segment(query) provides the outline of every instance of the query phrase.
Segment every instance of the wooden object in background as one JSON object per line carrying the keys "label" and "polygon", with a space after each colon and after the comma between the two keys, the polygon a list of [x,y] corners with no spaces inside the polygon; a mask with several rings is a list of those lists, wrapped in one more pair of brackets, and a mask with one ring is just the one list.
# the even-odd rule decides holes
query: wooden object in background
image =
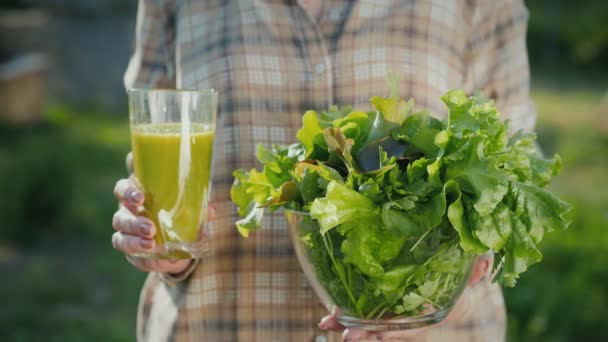
{"label": "wooden object in background", "polygon": [[40,120],[44,108],[46,92],[44,79],[48,64],[46,56],[42,54],[31,53],[12,58],[0,64],[0,119],[9,123],[23,125],[33,124]]}

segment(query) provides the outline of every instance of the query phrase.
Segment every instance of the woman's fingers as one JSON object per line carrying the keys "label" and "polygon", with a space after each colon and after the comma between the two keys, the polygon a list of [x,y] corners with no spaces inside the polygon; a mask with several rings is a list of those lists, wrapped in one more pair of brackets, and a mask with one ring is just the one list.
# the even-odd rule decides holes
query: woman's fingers
{"label": "woman's fingers", "polygon": [[329,330],[342,331],[345,327],[339,323],[336,319],[335,315],[331,314],[322,318],[319,324],[319,328],[325,330]]}
{"label": "woman's fingers", "polygon": [[473,266],[469,280],[467,285],[470,287],[474,286],[487,276],[490,275],[491,270],[494,262],[494,254],[490,252],[483,255],[477,257]]}
{"label": "woman's fingers", "polygon": [[[181,272],[186,269],[192,260],[180,260],[174,261],[136,257],[129,254],[144,253],[153,253],[156,246],[154,239],[156,233],[156,229],[152,221],[145,217],[136,215],[144,202],[144,194],[136,185],[132,178],[119,180],[114,189],[114,194],[122,206],[114,215],[112,224],[116,232],[112,237],[112,243],[115,249],[127,254],[127,259],[133,266],[142,271],[150,271],[176,274]],[[131,151],[126,156],[125,162],[127,170],[130,175],[133,173],[133,156]],[[209,211],[209,218],[215,218],[215,209],[210,206]]]}
{"label": "woman's fingers", "polygon": [[116,184],[114,190],[114,194],[118,201],[134,213],[137,207],[142,205],[144,201],[144,196],[143,192],[138,189],[133,180],[129,179],[120,179]]}
{"label": "woman's fingers", "polygon": [[112,235],[112,244],[114,248],[126,254],[144,253],[148,253],[155,248],[155,242],[153,239],[143,238],[139,236],[127,234],[121,232],[117,232]]}
{"label": "woman's fingers", "polygon": [[136,216],[124,207],[123,207],[114,214],[112,224],[113,227],[116,231],[149,239],[153,238],[156,232],[156,230],[152,221],[142,216]]}
{"label": "woman's fingers", "polygon": [[345,327],[338,322],[337,318],[340,314],[340,312],[338,308],[337,307],[333,307],[330,314],[329,314],[322,318],[318,325],[320,329],[327,330],[329,330],[342,331]]}

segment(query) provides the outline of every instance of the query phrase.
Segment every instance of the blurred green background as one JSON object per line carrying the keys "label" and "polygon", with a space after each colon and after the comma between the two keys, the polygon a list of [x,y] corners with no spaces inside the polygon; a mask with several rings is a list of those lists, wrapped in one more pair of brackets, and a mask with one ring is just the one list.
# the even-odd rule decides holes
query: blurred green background
{"label": "blurred green background", "polygon": [[[29,103],[39,101],[41,117],[0,124],[0,286],[0,341],[45,341],[134,340],[135,314],[139,291],[145,275],[132,269],[110,245],[111,220],[116,204],[111,191],[116,180],[124,175],[124,157],[129,148],[128,124],[120,78],[127,61],[132,33],[123,38],[122,50],[112,53],[110,59],[82,48],[78,49],[45,47],[44,55],[29,56],[29,73],[22,85],[9,84],[2,77],[2,63],[8,64],[17,56],[5,44],[43,46],[46,41],[34,35],[21,35],[18,42],[12,41],[8,21],[0,20],[0,67],[0,93],[10,93],[15,86],[31,95]],[[568,231],[547,235],[541,247],[546,258],[522,277],[516,288],[504,290],[508,308],[510,341],[607,341],[608,293],[608,188],[603,182],[608,175],[608,24],[608,2],[599,0],[573,1],[527,1],[530,12],[529,47],[533,78],[533,95],[539,113],[538,134],[540,143],[547,153],[559,153],[564,161],[564,172],[552,185],[553,190],[574,204],[573,223]],[[73,25],[90,27],[90,32],[80,30],[76,38],[94,45],[113,35],[99,36],[95,26],[108,27],[108,19],[118,28],[127,27],[132,31],[135,6],[122,1],[8,1],[0,5],[0,17],[21,15],[14,25],[29,34],[38,28],[55,37],[69,37]],[[118,70],[105,79],[85,75],[90,63],[80,69],[74,58],[97,59],[102,70]],[[85,98],[78,95],[78,86],[97,96]],[[0,102],[0,107],[14,109],[14,104]],[[17,52],[28,54],[28,46],[20,46]],[[72,80],[54,82],[59,74]],[[89,90],[101,84],[110,89]],[[43,10],[30,11],[44,2]],[[50,21],[54,30],[45,30]],[[11,101],[5,95],[0,101]]]}

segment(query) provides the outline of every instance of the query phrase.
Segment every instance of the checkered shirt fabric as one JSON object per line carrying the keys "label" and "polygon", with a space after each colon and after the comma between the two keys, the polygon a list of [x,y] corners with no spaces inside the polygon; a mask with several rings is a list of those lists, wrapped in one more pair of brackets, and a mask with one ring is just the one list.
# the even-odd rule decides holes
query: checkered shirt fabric
{"label": "checkered shirt fabric", "polygon": [[[439,98],[451,88],[463,88],[471,94],[478,92],[494,98],[499,109],[512,123],[513,128],[533,129],[535,117],[529,94],[529,72],[525,41],[528,14],[522,0],[396,0],[324,1],[320,14],[315,19],[300,2],[292,0],[140,0],[134,53],[125,75],[126,87],[213,88],[220,93],[220,112],[214,151],[211,199],[218,217],[205,228],[211,248],[209,255],[199,261],[181,278],[151,272],[143,287],[138,314],[137,336],[139,341],[339,341],[339,334],[321,331],[317,326],[319,319],[327,313],[311,290],[294,256],[285,221],[280,212],[266,217],[263,228],[246,239],[239,236],[235,227],[236,211],[229,197],[232,169],[256,167],[255,146],[260,143],[267,145],[293,143],[305,109],[325,109],[332,104],[347,104],[368,110],[371,95],[388,95],[387,73],[398,75],[400,96],[415,98],[418,108],[426,108],[441,118],[447,113]],[[470,309],[465,315],[416,338],[421,341],[503,341],[505,332],[505,311],[500,289],[486,281],[469,290]]]}

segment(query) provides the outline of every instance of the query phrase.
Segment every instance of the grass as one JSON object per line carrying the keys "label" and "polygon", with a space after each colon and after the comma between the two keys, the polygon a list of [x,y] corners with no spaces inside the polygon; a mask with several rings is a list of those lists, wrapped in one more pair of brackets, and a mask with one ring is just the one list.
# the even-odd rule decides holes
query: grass
{"label": "grass", "polygon": [[[0,133],[0,178],[6,187],[0,200],[3,228],[0,238],[0,271],[3,275],[0,287],[3,298],[0,307],[0,334],[2,340],[21,341],[131,341],[135,339],[135,319],[138,297],[145,275],[136,271],[110,246],[111,218],[117,206],[111,192],[115,181],[124,175],[124,157],[129,145],[126,115],[111,116],[101,113],[75,113],[59,106],[50,106],[46,124],[23,131],[3,127]],[[597,340],[604,336],[604,321],[608,314],[608,263],[604,255],[608,245],[608,187],[604,184],[608,169],[608,131],[602,121],[608,113],[600,104],[604,95],[602,91],[583,87],[565,88],[540,82],[532,91],[539,113],[539,140],[546,152],[562,154],[564,171],[551,187],[575,205],[573,225],[568,231],[548,234],[542,245],[545,260],[523,276],[516,288],[505,291],[509,314],[509,340],[514,341],[552,341]]]}

